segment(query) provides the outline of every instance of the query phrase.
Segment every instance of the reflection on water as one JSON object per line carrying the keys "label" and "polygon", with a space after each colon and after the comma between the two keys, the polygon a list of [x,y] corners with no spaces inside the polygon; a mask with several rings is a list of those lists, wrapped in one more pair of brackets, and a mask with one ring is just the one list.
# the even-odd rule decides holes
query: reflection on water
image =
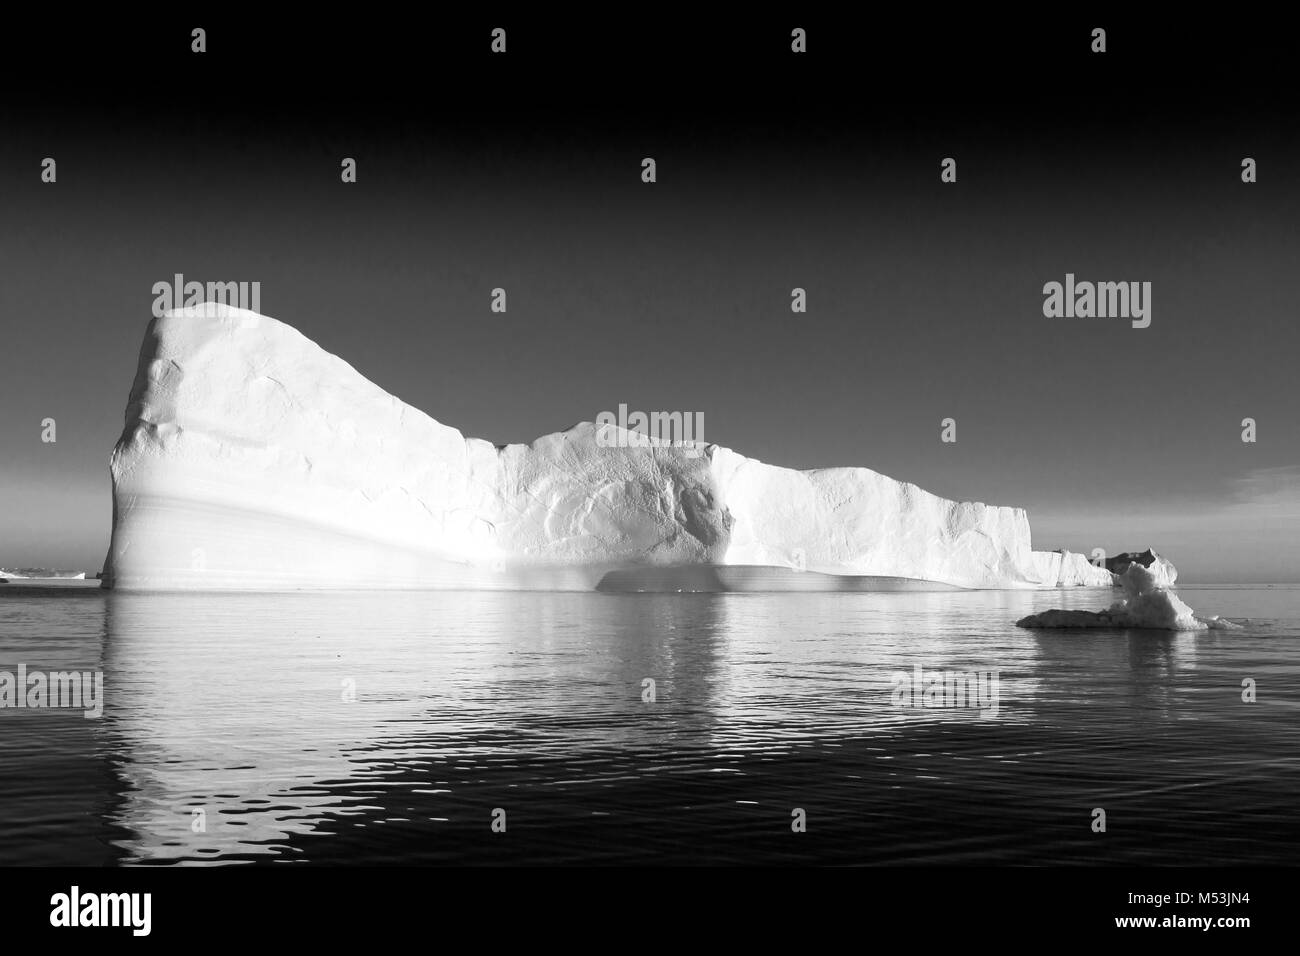
{"label": "reflection on water", "polygon": [[[103,668],[107,700],[103,720],[83,720],[79,713],[0,711],[0,863],[324,862],[335,863],[869,862],[1293,862],[1298,843],[1291,805],[1299,780],[1296,592],[1211,591],[1201,600],[1212,613],[1256,615],[1247,631],[1192,634],[1021,631],[1010,622],[1048,606],[1100,608],[1112,597],[1103,591],[820,594],[379,593],[6,595],[0,602],[0,666]],[[998,714],[894,706],[892,674],[928,670],[999,672]],[[1107,808],[1108,833],[1091,832],[1092,808]],[[1259,682],[1259,702],[1240,701],[1245,676]],[[807,833],[790,831],[795,807],[806,811]],[[506,832],[491,828],[497,809],[505,810]]]}

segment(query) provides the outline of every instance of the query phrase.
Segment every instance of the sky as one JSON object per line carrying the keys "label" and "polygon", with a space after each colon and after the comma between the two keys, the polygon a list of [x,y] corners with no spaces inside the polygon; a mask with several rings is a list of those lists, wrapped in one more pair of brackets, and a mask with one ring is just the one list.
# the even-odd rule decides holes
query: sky
{"label": "sky", "polygon": [[[378,65],[340,58],[344,35],[213,24],[206,54],[189,53],[189,23],[161,23],[106,50],[88,41],[68,73],[0,106],[0,253],[7,268],[0,289],[0,565],[100,569],[111,525],[110,461],[158,281],[260,281],[261,311],[290,324],[403,400],[471,436],[519,443],[626,406],[703,413],[704,438],[770,463],[805,468],[860,464],[951,498],[1026,507],[1036,549],[1160,550],[1192,581],[1300,581],[1300,449],[1295,280],[1300,273],[1300,165],[1293,84],[1267,83],[1271,60],[1253,50],[1254,86],[1238,70],[1245,54],[1191,57],[1204,37],[1170,38],[1146,25],[1112,27],[1106,55],[1088,51],[1088,21],[994,32],[1017,56],[903,29],[852,45],[832,23],[810,24],[808,61],[789,54],[786,22],[681,32],[662,25],[637,38],[521,22],[502,58],[487,53],[488,24],[461,19],[426,44],[369,23],[353,43],[407,43]],[[1151,326],[1139,330],[1121,318],[1046,318],[1042,286],[1070,273],[1080,280],[1151,282]],[[341,158],[357,159],[357,183],[340,183]],[[1259,182],[1241,182],[1242,157],[1257,159]],[[27,44],[33,57],[57,35],[36,30]],[[57,183],[39,181],[44,156],[57,159]],[[957,182],[940,182],[942,158],[957,159]],[[792,288],[807,290],[807,313],[791,313]],[[507,313],[490,311],[491,289],[507,290]],[[656,159],[657,182],[641,182],[642,158]],[[1256,419],[1257,442],[1240,440],[1245,417]],[[56,419],[56,442],[41,441],[43,419]],[[947,417],[956,420],[956,442],[939,440]]]}

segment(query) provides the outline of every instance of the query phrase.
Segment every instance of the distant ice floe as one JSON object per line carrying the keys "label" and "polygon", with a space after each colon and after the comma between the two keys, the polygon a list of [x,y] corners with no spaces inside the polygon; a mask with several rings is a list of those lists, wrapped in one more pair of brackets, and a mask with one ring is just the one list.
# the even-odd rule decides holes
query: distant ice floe
{"label": "distant ice floe", "polygon": [[1124,590],[1124,597],[1101,612],[1054,609],[1025,617],[1017,622],[1017,626],[1028,628],[1099,628],[1128,629],[1132,628],[1199,631],[1211,629],[1238,629],[1242,626],[1216,616],[1199,616],[1165,584],[1169,577],[1162,566],[1155,563],[1149,568],[1134,560],[1117,579]]}

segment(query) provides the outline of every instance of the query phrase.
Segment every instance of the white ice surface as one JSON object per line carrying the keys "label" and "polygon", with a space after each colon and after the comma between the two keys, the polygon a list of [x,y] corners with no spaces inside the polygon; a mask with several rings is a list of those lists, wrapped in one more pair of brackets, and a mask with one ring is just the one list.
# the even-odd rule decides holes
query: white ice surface
{"label": "white ice surface", "polygon": [[170,312],[148,327],[120,441],[113,452],[114,520],[104,579],[113,587],[215,589],[464,587],[590,589],[609,573],[688,566],[759,566],[846,576],[903,578],[969,588],[1109,586],[1114,577],[1077,554],[1032,552],[1028,519],[1023,509],[950,501],[862,467],[799,471],[764,464],[717,445],[688,448],[597,440],[597,424],[583,423],[524,445],[497,446],[464,435],[398,400],[286,324],[254,313],[222,306],[202,306]]}
{"label": "white ice surface", "polygon": [[1103,567],[1096,566],[1083,554],[1066,551],[1032,552],[1034,572],[1038,581],[1045,587],[1110,586],[1115,582],[1115,576]]}
{"label": "white ice surface", "polygon": [[1172,630],[1236,629],[1241,626],[1216,616],[1199,617],[1163,581],[1168,580],[1168,570],[1157,561],[1149,568],[1134,561],[1119,578],[1125,595],[1103,612],[1055,609],[1028,616],[1018,621],[1016,625],[1026,628],[1130,628]]}

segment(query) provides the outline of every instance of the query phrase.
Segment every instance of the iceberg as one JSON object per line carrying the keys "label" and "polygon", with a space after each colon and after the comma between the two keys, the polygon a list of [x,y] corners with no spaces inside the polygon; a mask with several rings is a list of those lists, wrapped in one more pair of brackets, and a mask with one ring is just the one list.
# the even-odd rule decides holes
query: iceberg
{"label": "iceberg", "polygon": [[1154,561],[1149,567],[1135,560],[1126,564],[1124,572],[1118,577],[1125,595],[1106,610],[1100,612],[1054,609],[1027,616],[1016,622],[1021,628],[1092,628],[1182,630],[1192,631],[1238,629],[1242,626],[1217,616],[1199,616],[1164,583],[1168,578],[1168,572],[1162,564]]}
{"label": "iceberg", "polygon": [[1117,582],[1132,563],[1136,562],[1146,567],[1152,572],[1157,586],[1165,588],[1173,587],[1177,578],[1177,570],[1174,565],[1162,556],[1149,549],[1141,553],[1125,552],[1105,560],[1105,567],[1117,576]]}
{"label": "iceberg", "polygon": [[790,469],[766,464],[712,443],[644,443],[611,424],[582,423],[526,444],[499,445],[468,437],[399,400],[285,323],[241,308],[204,304],[166,312],[147,327],[121,436],[112,454],[113,522],[102,585],[121,589],[518,588],[640,590],[1027,588],[1113,585],[1115,576],[1074,553],[1033,551],[1024,509],[951,501],[865,468]]}

